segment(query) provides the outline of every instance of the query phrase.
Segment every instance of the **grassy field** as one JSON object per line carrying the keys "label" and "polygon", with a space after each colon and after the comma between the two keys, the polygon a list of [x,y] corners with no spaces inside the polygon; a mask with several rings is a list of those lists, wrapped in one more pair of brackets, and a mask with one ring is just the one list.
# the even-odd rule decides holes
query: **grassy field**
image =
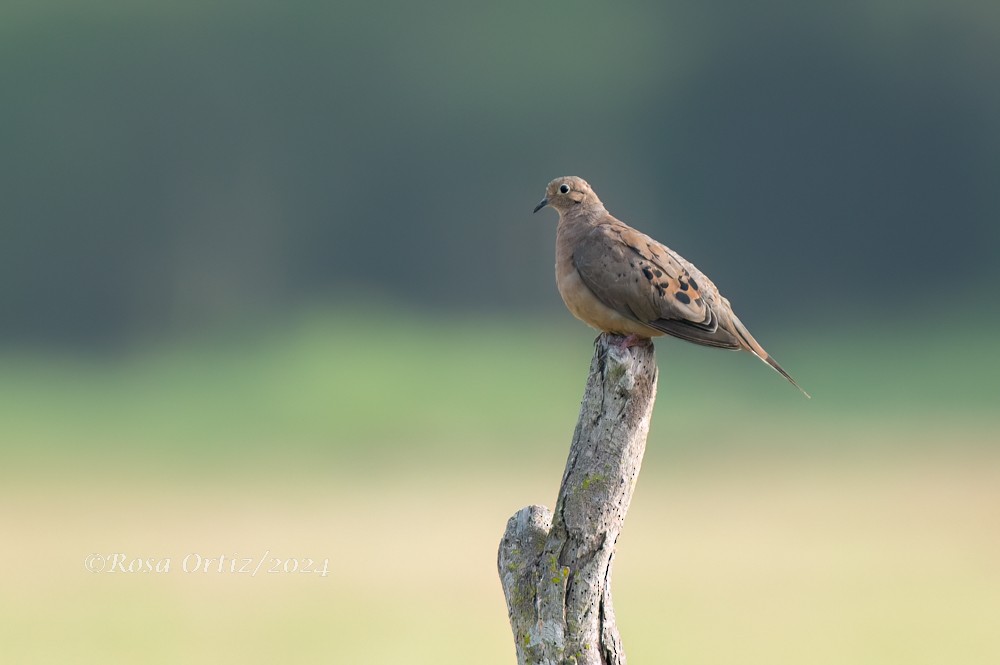
{"label": "grassy field", "polygon": [[[514,653],[494,567],[495,549],[507,517],[525,503],[552,503],[559,469],[548,472],[451,474],[421,479],[394,473],[361,482],[347,474],[275,480],[265,471],[242,480],[157,483],[141,475],[48,480],[3,486],[2,523],[8,545],[0,605],[4,661],[20,663],[171,663],[270,662],[447,663],[511,663]],[[632,662],[724,663],[993,664],[1000,660],[996,621],[1000,614],[1000,455],[915,455],[903,463],[862,459],[751,459],[752,455],[725,455],[643,475],[619,547],[614,582],[616,610]],[[187,555],[260,558],[267,551],[274,557],[330,558],[330,575],[185,573],[180,566]],[[173,559],[169,573],[87,573],[83,561],[92,552]]]}
{"label": "grassy field", "polygon": [[[70,458],[70,468],[91,457],[103,464],[113,459],[147,461],[188,470],[263,458],[273,463],[275,441],[297,453],[350,461],[384,453],[457,462],[462,455],[505,456],[507,450],[530,451],[564,439],[572,429],[592,349],[592,335],[577,324],[451,320],[409,323],[404,327],[355,313],[306,316],[281,326],[260,326],[163,346],[154,345],[107,358],[0,352],[0,437],[7,453],[25,460]],[[1000,359],[989,331],[956,334],[925,328],[904,339],[891,331],[825,330],[781,337],[760,333],[770,349],[816,399],[805,400],[768,368],[747,354],[718,352],[668,339],[657,343],[661,377],[656,418],[670,421],[652,433],[677,451],[742,445],[746,442],[821,448],[894,443],[909,447],[912,434],[930,440],[955,429],[992,435],[997,426],[995,377],[1000,373]]]}
{"label": "grassy field", "polygon": [[[6,462],[0,472],[0,528],[8,545],[0,579],[0,653],[4,662],[145,663],[294,662],[421,663],[512,663],[513,649],[495,566],[495,549],[507,517],[523,505],[553,503],[591,352],[589,334],[574,327],[441,322],[360,334],[355,319],[315,315],[284,327],[144,349],[116,358],[88,359],[10,353],[0,356],[0,437]],[[657,346],[662,379],[644,469],[619,548],[614,583],[618,620],[631,662],[985,665],[1000,662],[1000,421],[991,384],[1000,364],[985,335],[942,341],[934,330],[892,345],[893,336],[811,335],[796,341],[762,338],[815,398],[808,401],[753,358],[665,342]],[[261,559],[329,559],[329,574],[183,572],[185,556]],[[166,573],[89,573],[84,565],[89,554],[172,559]]]}

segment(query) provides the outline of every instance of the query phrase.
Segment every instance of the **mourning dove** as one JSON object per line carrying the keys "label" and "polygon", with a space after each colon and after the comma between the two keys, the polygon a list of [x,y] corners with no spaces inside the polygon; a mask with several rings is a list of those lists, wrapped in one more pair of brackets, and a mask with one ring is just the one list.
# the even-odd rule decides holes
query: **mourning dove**
{"label": "mourning dove", "polygon": [[548,184],[545,196],[533,212],[551,205],[559,214],[556,243],[556,276],[558,289],[567,307],[574,316],[596,329],[628,336],[624,342],[627,347],[640,340],[667,334],[698,344],[726,349],[748,351],[769,365],[805,394],[809,396],[754,338],[734,313],[728,300],[721,295],[714,283],[693,265],[671,249],[620,221],[609,213],[588,183],[578,176],[559,177]]}

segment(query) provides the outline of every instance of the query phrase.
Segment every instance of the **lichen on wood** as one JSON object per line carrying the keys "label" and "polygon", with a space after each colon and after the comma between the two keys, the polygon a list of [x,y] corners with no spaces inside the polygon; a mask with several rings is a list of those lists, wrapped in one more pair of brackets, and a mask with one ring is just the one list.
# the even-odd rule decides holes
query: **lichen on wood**
{"label": "lichen on wood", "polygon": [[625,348],[620,337],[604,333],[598,338],[554,513],[541,505],[523,508],[510,518],[499,547],[498,568],[506,600],[519,665],[618,665],[626,663],[615,619],[610,589],[615,547],[638,477],[656,391],[657,371],[652,343]]}

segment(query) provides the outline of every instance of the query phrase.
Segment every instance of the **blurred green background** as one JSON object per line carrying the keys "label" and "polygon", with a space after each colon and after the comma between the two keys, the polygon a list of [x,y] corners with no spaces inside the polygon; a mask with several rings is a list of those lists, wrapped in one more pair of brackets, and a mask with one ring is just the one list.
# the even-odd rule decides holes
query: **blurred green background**
{"label": "blurred green background", "polygon": [[[0,581],[0,655],[5,663],[158,663],[513,663],[514,655],[494,555],[507,518],[524,504],[553,504],[595,336],[564,311],[552,279],[554,213],[529,214],[553,176],[587,177],[612,212],[678,250],[711,275],[758,338],[814,397],[809,402],[757,360],[666,340],[657,342],[661,382],[643,472],[617,555],[614,599],[626,650],[634,662],[992,665],[1000,661],[1000,353],[995,342],[1000,280],[1000,4],[983,2],[711,3],[458,3],[69,2],[42,0],[0,6],[0,496],[0,528],[7,544]],[[330,558],[330,574],[184,574],[184,555],[258,557]],[[86,556],[117,553],[174,560],[169,574],[87,573]]]}

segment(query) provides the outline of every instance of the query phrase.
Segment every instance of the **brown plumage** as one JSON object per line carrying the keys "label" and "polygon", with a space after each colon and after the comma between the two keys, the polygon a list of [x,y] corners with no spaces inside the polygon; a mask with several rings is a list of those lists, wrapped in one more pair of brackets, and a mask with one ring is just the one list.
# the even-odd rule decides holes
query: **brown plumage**
{"label": "brown plumage", "polygon": [[721,295],[713,282],[693,265],[671,249],[613,217],[606,209],[588,183],[578,176],[556,178],[547,185],[545,197],[534,210],[551,205],[559,214],[556,244],[556,275],[559,292],[572,315],[598,330],[643,338],[667,334],[698,344],[727,349],[749,351],[768,364],[809,397],[754,338],[733,312],[729,301]]}

